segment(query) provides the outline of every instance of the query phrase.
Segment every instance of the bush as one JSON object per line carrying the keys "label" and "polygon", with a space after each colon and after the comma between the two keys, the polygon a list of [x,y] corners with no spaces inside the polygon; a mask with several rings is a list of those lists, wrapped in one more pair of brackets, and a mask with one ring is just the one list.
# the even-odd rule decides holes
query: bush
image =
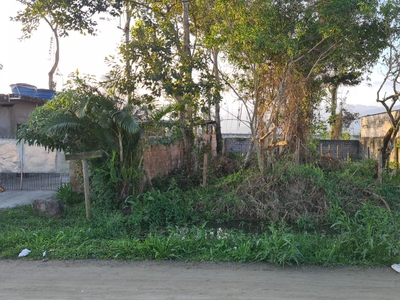
{"label": "bush", "polygon": [[80,203],[84,201],[85,199],[83,194],[73,191],[72,186],[70,183],[62,185],[57,191],[56,196],[56,197],[61,200],[64,204],[68,205]]}
{"label": "bush", "polygon": [[143,229],[149,229],[151,230],[158,229],[170,226],[182,226],[188,224],[192,224],[198,221],[195,213],[193,210],[193,206],[192,199],[186,197],[184,192],[175,185],[173,185],[166,191],[157,190],[144,193],[138,196],[129,196],[126,201],[130,206],[132,213],[130,217],[136,225]]}

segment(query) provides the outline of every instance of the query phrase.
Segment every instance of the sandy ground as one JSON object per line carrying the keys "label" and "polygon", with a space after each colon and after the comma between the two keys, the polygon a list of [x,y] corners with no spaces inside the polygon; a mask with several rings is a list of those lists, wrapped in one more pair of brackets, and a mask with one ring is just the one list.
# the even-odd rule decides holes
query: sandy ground
{"label": "sandy ground", "polygon": [[400,274],[389,268],[370,268],[348,267],[342,268],[296,267],[278,268],[264,263],[246,264],[220,263],[203,262],[199,263],[167,261],[150,261],[132,262],[88,260],[80,261],[31,261],[26,258],[16,260],[0,260],[0,299],[173,299],[309,299],[372,299],[400,299]]}

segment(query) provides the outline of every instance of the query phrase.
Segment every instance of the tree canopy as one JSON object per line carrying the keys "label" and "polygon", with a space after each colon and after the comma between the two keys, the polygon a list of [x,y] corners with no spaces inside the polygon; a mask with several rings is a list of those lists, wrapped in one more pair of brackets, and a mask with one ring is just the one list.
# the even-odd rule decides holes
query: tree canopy
{"label": "tree canopy", "polygon": [[[186,146],[189,152],[193,147],[193,124],[212,111],[218,115],[222,89],[230,91],[236,99],[242,102],[247,110],[254,148],[257,154],[260,170],[273,163],[277,147],[294,153],[311,136],[315,110],[329,87],[331,95],[331,114],[336,115],[336,94],[339,84],[357,84],[361,76],[368,73],[388,44],[387,28],[394,27],[391,16],[398,5],[398,0],[379,1],[375,0],[360,1],[318,0],[301,1],[293,0],[183,0],[178,1],[150,0],[133,1],[127,0],[75,0],[69,1],[47,0],[43,1],[19,0],[27,6],[14,20],[23,22],[26,36],[37,29],[38,21],[49,16],[58,29],[60,36],[68,35],[69,29],[94,34],[96,23],[92,18],[95,13],[106,12],[116,16],[126,13],[125,43],[120,46],[121,60],[114,63],[108,77],[108,86],[132,104],[154,108],[159,99],[169,100],[175,103]],[[218,63],[223,60],[225,69]]]}

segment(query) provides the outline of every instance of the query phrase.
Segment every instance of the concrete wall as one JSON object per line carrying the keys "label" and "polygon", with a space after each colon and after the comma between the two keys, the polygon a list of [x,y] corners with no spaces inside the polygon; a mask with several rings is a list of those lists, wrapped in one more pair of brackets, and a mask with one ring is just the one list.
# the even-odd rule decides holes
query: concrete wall
{"label": "concrete wall", "polygon": [[69,169],[69,165],[65,160],[64,154],[58,151],[48,151],[43,147],[35,146],[31,146],[24,144],[17,144],[16,139],[0,139],[0,173],[68,173]]}
{"label": "concrete wall", "polygon": [[344,159],[360,159],[364,156],[362,151],[363,147],[358,140],[320,140],[319,143],[318,150],[321,155],[330,155],[337,158]]}
{"label": "concrete wall", "polygon": [[17,130],[18,124],[22,124],[27,122],[32,111],[36,108],[42,104],[39,99],[37,102],[21,100],[12,100],[9,104],[13,104],[13,106],[4,106],[0,105],[0,137],[7,138],[14,137]]}
{"label": "concrete wall", "polygon": [[[379,113],[381,114],[377,114],[365,116],[364,115],[361,119],[361,130],[360,137],[363,138],[368,138],[383,137],[390,128],[391,126],[389,116],[385,113]],[[400,113],[400,111],[396,111],[392,114]]]}
{"label": "concrete wall", "polygon": [[249,149],[250,143],[251,142],[250,138],[225,138],[224,141],[224,153],[228,153],[231,152],[236,153],[240,153],[244,154],[245,152],[246,154]]}
{"label": "concrete wall", "polygon": [[[360,142],[362,145],[362,154],[363,158],[378,159],[378,155],[383,142],[383,138],[386,133],[390,129],[391,125],[389,117],[386,113],[381,113],[379,114],[369,115],[361,118],[361,131]],[[391,162],[398,162],[398,148],[395,148],[392,152],[390,159]],[[398,137],[396,141],[396,144],[400,142],[400,138],[398,133]],[[394,111],[393,114],[395,117],[400,111]]]}
{"label": "concrete wall", "polygon": [[11,137],[12,135],[11,131],[10,116],[11,107],[4,107],[0,106],[0,137]]}
{"label": "concrete wall", "polygon": [[[368,158],[377,160],[380,149],[383,142],[383,137],[362,137],[360,138],[360,142],[362,145],[362,152],[363,158],[367,159]],[[394,148],[391,154],[389,161],[392,162],[398,162],[398,158],[399,148]],[[400,144],[400,138],[396,138],[396,144]]]}
{"label": "concrete wall", "polygon": [[38,107],[38,103],[22,102],[16,102],[14,106],[12,108],[10,112],[10,121],[12,134],[15,134],[17,130],[17,125],[26,123],[29,119],[29,117],[33,110]]}

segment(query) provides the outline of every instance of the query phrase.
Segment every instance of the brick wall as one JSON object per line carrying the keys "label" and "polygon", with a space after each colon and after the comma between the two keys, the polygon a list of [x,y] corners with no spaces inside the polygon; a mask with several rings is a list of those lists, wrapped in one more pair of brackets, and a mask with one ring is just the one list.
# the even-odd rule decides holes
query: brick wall
{"label": "brick wall", "polygon": [[[167,174],[173,170],[182,167],[184,164],[184,145],[183,141],[178,141],[171,145],[153,145],[144,153],[143,168],[146,172],[150,180],[159,175],[163,175]],[[211,147],[211,154],[214,155],[216,154],[216,138],[214,134],[204,134],[202,137],[205,143],[210,143]]]}

